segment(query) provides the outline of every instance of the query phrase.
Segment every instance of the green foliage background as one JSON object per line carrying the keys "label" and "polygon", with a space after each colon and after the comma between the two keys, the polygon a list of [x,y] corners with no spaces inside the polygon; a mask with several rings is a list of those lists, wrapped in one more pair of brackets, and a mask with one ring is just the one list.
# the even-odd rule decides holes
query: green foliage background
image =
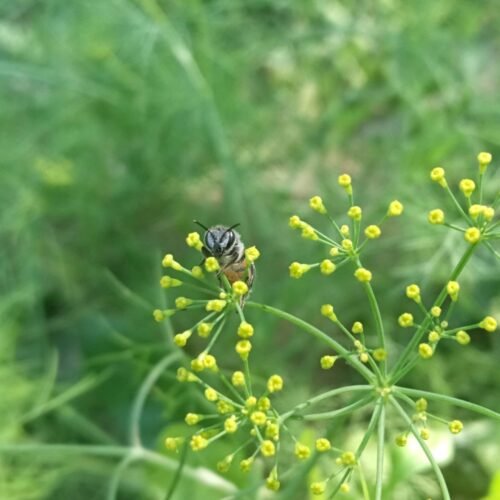
{"label": "green foliage background", "polygon": [[[126,443],[131,402],[142,379],[165,350],[161,329],[151,318],[151,309],[176,296],[163,297],[158,285],[160,256],[169,250],[183,263],[197,265],[199,257],[184,245],[194,217],[208,224],[240,222],[245,243],[256,244],[262,253],[253,297],[325,326],[318,307],[326,300],[333,302],[346,323],[366,319],[367,303],[345,268],[330,278],[308,275],[297,283],[286,276],[291,260],[312,261],[322,258],[322,250],[289,231],[286,220],[291,213],[307,214],[307,199],[318,193],[341,219],[347,204],[335,181],[344,170],[353,176],[357,198],[370,221],[376,221],[395,197],[406,204],[406,216],[388,225],[382,239],[371,245],[367,262],[375,274],[374,284],[395,344],[404,342],[406,333],[396,328],[396,316],[408,308],[403,286],[417,280],[431,297],[457,258],[462,238],[426,224],[426,210],[447,206],[442,193],[428,182],[428,169],[442,163],[453,183],[473,172],[477,152],[484,150],[500,156],[500,66],[495,63],[500,46],[500,12],[496,1],[440,0],[366,2],[258,0],[164,1],[148,0],[21,0],[0,3],[0,388],[0,443]],[[0,496],[1,500],[104,498],[117,460],[37,455],[0,455]],[[349,382],[353,374],[341,366],[326,375],[317,368],[322,348],[282,322],[256,315],[250,318],[258,326],[252,360],[255,373],[265,378],[274,370],[283,373],[290,389],[285,403],[295,403],[327,387]],[[500,341],[478,332],[471,347],[445,346],[437,356],[408,377],[407,384],[455,395],[498,409]],[[445,417],[457,416],[476,427],[470,438],[459,442],[456,456],[444,469],[454,498],[468,500],[485,497],[500,457],[499,428],[442,407]],[[152,394],[141,425],[147,445],[161,449],[161,437],[197,405],[197,396],[175,382],[171,373],[166,373]],[[463,298],[457,324],[500,312],[500,278],[494,259],[484,250],[477,255],[463,278]],[[119,498],[163,499],[173,476],[153,468],[134,465],[123,480]],[[394,498],[421,498],[427,483],[397,456],[388,478]],[[177,498],[220,498],[195,482],[181,481]],[[232,338],[219,343],[218,358],[228,368],[237,367]],[[213,448],[187,461],[212,467],[225,451]],[[338,435],[352,434],[362,422],[342,422]],[[490,198],[499,186],[498,172],[487,188]],[[287,491],[282,497],[307,498],[304,490]],[[174,318],[175,330],[189,326],[189,318]],[[230,479],[245,487],[252,482],[235,473]]]}

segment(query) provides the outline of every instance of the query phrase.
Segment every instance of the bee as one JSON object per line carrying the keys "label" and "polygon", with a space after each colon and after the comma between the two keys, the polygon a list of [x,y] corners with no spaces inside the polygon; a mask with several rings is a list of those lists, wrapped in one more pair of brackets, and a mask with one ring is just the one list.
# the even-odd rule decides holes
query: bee
{"label": "bee", "polygon": [[256,273],[254,262],[248,262],[245,257],[245,247],[242,241],[239,233],[233,230],[240,224],[235,224],[231,226],[217,225],[208,228],[197,220],[193,221],[205,230],[203,237],[203,243],[202,252],[205,258],[210,257],[214,257],[218,262],[221,268],[219,275],[223,273],[231,284],[237,281],[244,281],[248,287],[248,294],[240,298],[240,305],[243,306],[252,289]]}

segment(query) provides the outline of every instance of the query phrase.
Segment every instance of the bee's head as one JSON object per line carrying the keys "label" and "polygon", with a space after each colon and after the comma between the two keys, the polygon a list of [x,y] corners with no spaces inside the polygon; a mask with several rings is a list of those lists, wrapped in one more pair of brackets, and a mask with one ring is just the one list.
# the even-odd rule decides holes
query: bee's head
{"label": "bee's head", "polygon": [[233,248],[235,243],[239,240],[239,234],[232,230],[240,224],[236,224],[230,227],[219,225],[213,226],[209,228],[206,227],[197,221],[194,222],[200,225],[205,231],[203,238],[203,242],[206,248],[214,257],[218,258],[228,253]]}

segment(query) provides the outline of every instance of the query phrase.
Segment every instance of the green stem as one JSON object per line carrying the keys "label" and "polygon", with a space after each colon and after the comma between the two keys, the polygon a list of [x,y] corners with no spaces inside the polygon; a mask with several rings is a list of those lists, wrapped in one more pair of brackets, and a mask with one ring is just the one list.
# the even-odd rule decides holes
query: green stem
{"label": "green stem", "polygon": [[257,308],[286,320],[312,335],[346,358],[346,362],[352,366],[353,368],[369,382],[374,382],[374,374],[358,360],[355,358],[349,358],[349,351],[322,331],[310,324],[291,314],[276,308],[266,305],[250,301],[246,303],[246,307],[252,307]]}
{"label": "green stem", "polygon": [[331,390],[314,397],[302,403],[301,403],[291,410],[281,415],[280,420],[282,422],[297,412],[326,399],[332,397],[348,392],[354,392],[359,391],[364,392],[373,390],[373,387],[369,385],[356,385],[352,386],[346,386]]}
{"label": "green stem", "polygon": [[417,440],[420,446],[427,457],[430,464],[436,476],[442,494],[443,500],[451,500],[451,498],[444,477],[440,468],[433,456],[431,451],[420,435],[417,429],[410,418],[405,411],[393,396],[388,396],[391,403],[404,420]]}
{"label": "green stem", "polygon": [[141,444],[140,429],[140,420],[147,397],[150,391],[156,382],[165,370],[170,365],[181,357],[181,353],[175,352],[167,355],[158,362],[151,370],[141,385],[134,399],[130,416],[129,431],[129,442],[133,445],[137,446]]}
{"label": "green stem", "polygon": [[385,434],[385,405],[382,405],[381,409],[378,423],[377,442],[377,454],[376,471],[375,494],[375,500],[383,500],[383,474],[384,456]]}
{"label": "green stem", "polygon": [[[409,357],[416,348],[432,322],[431,318],[427,317],[422,323],[415,333],[411,340],[407,345],[399,359],[390,374],[390,384],[396,383],[402,376],[401,372]],[[448,281],[456,280],[461,273],[474,252],[476,245],[470,245],[465,252],[453,270]],[[447,290],[445,284],[433,305],[441,307],[447,296]]]}
{"label": "green stem", "polygon": [[431,392],[402,387],[394,386],[394,390],[399,392],[408,396],[421,397],[432,400],[436,400],[466,409],[480,414],[486,417],[492,418],[500,422],[500,413],[494,411],[480,405],[456,398]]}
{"label": "green stem", "polygon": [[323,412],[319,413],[306,415],[300,418],[307,421],[324,420],[330,420],[337,417],[349,414],[367,405],[374,400],[374,395],[370,395],[340,409],[327,412]]}
{"label": "green stem", "polygon": [[359,460],[360,457],[367,445],[377,425],[379,418],[381,410],[384,404],[384,400],[380,397],[377,402],[368,426],[366,430],[365,434],[361,442],[356,451],[356,456]]}

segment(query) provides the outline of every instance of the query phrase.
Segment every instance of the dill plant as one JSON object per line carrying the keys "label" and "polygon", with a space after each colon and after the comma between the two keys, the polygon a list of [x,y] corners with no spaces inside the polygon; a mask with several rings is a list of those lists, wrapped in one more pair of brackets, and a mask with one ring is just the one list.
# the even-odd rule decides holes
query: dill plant
{"label": "dill plant", "polygon": [[[343,266],[351,266],[353,277],[364,291],[373,320],[374,332],[358,321],[348,328],[331,303],[319,306],[322,315],[329,319],[335,328],[331,334],[298,317],[269,305],[248,301],[243,310],[240,299],[248,293],[247,285],[241,281],[230,284],[221,272],[217,260],[211,256],[204,261],[204,267],[185,268],[168,253],[163,260],[163,266],[177,273],[177,277],[163,276],[160,283],[163,288],[184,287],[191,292],[204,292],[213,296],[207,299],[177,296],[174,309],[154,310],[154,318],[160,322],[183,309],[191,313],[204,312],[191,328],[172,336],[173,343],[183,349],[194,334],[207,339],[206,348],[177,369],[177,378],[180,382],[197,384],[212,409],[209,413],[186,413],[185,423],[194,428],[191,437],[169,436],[165,439],[165,447],[171,451],[189,448],[198,453],[227,435],[236,436],[238,444],[230,454],[220,458],[216,466],[221,474],[234,465],[248,472],[256,460],[264,460],[267,465],[264,483],[269,490],[279,490],[294,469],[283,470],[281,457],[292,452],[298,461],[317,460],[325,476],[308,484],[311,494],[333,497],[339,492],[348,493],[353,486],[361,489],[364,498],[371,498],[362,468],[363,454],[370,439],[376,439],[377,449],[375,490],[372,497],[378,500],[384,499],[384,449],[388,441],[388,428],[393,428],[392,419],[402,421],[402,431],[392,438],[398,446],[404,447],[412,435],[426,455],[434,473],[443,499],[451,499],[445,480],[427,442],[434,426],[447,426],[451,434],[460,434],[464,424],[458,419],[448,421],[430,412],[433,401],[441,401],[500,421],[500,414],[482,406],[446,395],[399,385],[402,378],[420,362],[424,363],[437,353],[443,341],[467,346],[471,339],[469,331],[479,329],[492,334],[497,328],[497,321],[491,316],[486,316],[469,325],[454,325],[452,313],[460,296],[460,275],[479,245],[483,245],[500,258],[493,245],[500,237],[499,222],[495,220],[495,207],[499,201],[499,196],[488,206],[483,199],[484,177],[492,157],[487,153],[479,153],[477,179],[464,179],[458,184],[466,203],[461,202],[449,187],[443,167],[435,167],[429,177],[443,189],[461,218],[462,225],[451,224],[441,208],[432,209],[427,216],[430,224],[443,226],[463,234],[463,254],[436,297],[427,297],[416,282],[405,287],[406,297],[417,305],[419,313],[402,312],[397,321],[398,327],[412,331],[406,347],[399,352],[389,352],[386,343],[389,326],[383,323],[379,303],[371,281],[376,282],[376,273],[364,266],[362,256],[365,247],[382,236],[383,226],[389,219],[403,215],[404,205],[398,200],[391,201],[383,220],[363,226],[363,209],[355,203],[351,177],[345,174],[339,176],[338,183],[348,196],[347,224],[338,225],[319,196],[310,198],[310,208],[331,222],[332,234],[325,234],[295,214],[289,218],[290,227],[301,232],[302,237],[327,247],[328,258],[316,263],[292,262],[289,267],[290,277],[300,279],[307,273],[317,271],[327,277]],[[282,318],[325,345],[332,352],[319,358],[321,369],[330,370],[341,360],[358,373],[366,383],[327,390],[285,411],[277,411],[274,401],[281,391],[286,389],[286,380],[277,373],[268,373],[266,384],[254,382],[250,363],[253,334],[259,331],[247,319],[246,310],[254,310]],[[289,424],[294,419],[310,422],[326,422],[367,409],[371,414],[364,435],[355,449],[343,449],[327,434],[317,436],[314,444],[301,442]],[[229,314],[238,314],[235,349],[241,361],[241,369],[227,375],[213,354],[213,347],[224,330]],[[185,241],[200,252],[203,245],[199,233],[190,233]],[[248,262],[254,262],[260,255],[256,247],[249,247],[245,254]],[[315,413],[315,404],[331,400],[332,410]],[[341,406],[338,397],[345,394],[352,396],[349,404]],[[220,273],[220,286],[206,274]]]}

